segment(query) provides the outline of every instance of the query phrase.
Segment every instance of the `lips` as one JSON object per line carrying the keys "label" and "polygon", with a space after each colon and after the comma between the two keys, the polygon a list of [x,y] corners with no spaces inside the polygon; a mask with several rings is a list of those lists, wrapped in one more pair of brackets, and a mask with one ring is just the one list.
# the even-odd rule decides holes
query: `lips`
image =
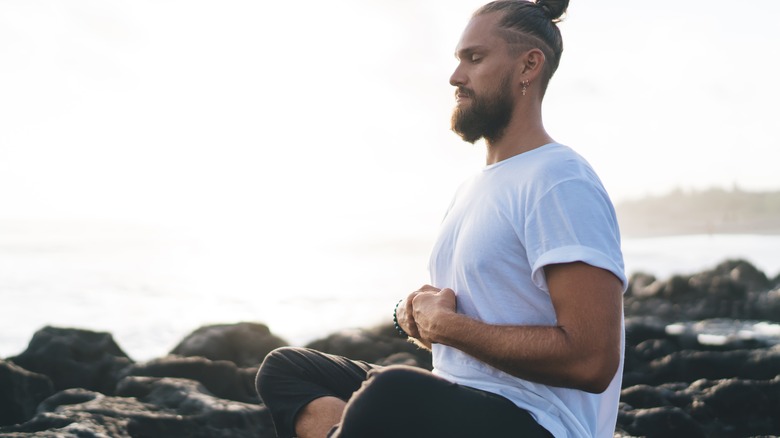
{"label": "lips", "polygon": [[455,97],[458,102],[459,102],[465,99],[472,98],[473,94],[474,93],[470,90],[463,88],[458,88],[455,92]]}

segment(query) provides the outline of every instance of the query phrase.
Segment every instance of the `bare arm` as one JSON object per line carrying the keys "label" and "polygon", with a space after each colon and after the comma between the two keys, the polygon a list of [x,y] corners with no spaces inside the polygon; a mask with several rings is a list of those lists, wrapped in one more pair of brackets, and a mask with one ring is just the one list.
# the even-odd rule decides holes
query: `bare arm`
{"label": "bare arm", "polygon": [[498,369],[524,379],[554,386],[568,387],[595,393],[603,392],[611,381],[619,365],[622,305],[622,286],[620,280],[610,272],[579,262],[547,266],[545,270],[548,287],[557,318],[557,326],[503,326],[486,324],[456,312],[456,297],[451,289],[428,293],[420,293],[412,297],[412,316],[419,338],[427,344],[438,343],[454,347]]}

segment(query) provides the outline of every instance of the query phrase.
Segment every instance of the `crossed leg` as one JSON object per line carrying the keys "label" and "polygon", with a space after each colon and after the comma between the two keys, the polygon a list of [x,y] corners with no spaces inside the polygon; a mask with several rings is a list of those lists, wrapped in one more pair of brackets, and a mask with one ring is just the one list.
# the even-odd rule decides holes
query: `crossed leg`
{"label": "crossed leg", "polygon": [[528,412],[519,408],[503,397],[447,381],[421,369],[403,366],[382,367],[306,349],[286,348],[273,351],[265,360],[258,374],[257,383],[258,392],[271,412],[280,438],[292,438],[297,433],[300,438],[418,438],[463,438],[515,436],[548,438],[552,436],[534,420]]}

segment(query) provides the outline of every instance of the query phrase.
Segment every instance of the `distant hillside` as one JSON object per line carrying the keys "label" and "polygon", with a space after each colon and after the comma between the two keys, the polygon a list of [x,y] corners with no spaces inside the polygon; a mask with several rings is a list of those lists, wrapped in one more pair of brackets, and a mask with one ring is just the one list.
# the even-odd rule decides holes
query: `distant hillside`
{"label": "distant hillside", "polygon": [[736,234],[740,233],[763,234],[780,234],[780,191],[770,192],[748,192],[736,188],[730,191],[719,189],[712,189],[701,191],[690,191],[676,190],[664,195],[616,203],[617,213],[623,235],[635,237],[686,234]]}

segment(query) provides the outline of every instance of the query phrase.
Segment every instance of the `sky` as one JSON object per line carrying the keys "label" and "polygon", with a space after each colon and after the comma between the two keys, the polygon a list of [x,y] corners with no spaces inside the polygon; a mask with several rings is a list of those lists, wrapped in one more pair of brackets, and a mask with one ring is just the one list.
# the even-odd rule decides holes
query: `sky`
{"label": "sky", "polygon": [[[469,15],[482,2],[462,0],[348,0],[279,2],[245,1],[0,0],[0,219],[7,221],[69,221],[116,222],[164,227],[194,234],[245,235],[276,240],[398,238],[432,235],[458,183],[484,164],[484,146],[465,144],[448,129],[454,98],[448,79],[455,65],[453,51]],[[555,139],[576,149],[592,163],[615,201],[673,190],[739,186],[750,191],[779,189],[777,119],[779,98],[780,1],[756,0],[747,5],[723,0],[698,0],[674,3],[615,0],[573,0],[561,28],[566,46],[559,69],[551,83],[544,104],[545,125]]]}

